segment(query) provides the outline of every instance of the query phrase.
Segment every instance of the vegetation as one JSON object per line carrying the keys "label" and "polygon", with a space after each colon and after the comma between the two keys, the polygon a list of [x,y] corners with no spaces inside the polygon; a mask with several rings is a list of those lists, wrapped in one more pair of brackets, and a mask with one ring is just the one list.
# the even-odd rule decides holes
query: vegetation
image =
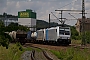
{"label": "vegetation", "polygon": [[8,14],[4,12],[3,15],[0,15],[0,18],[5,18],[3,17],[12,18],[18,18],[18,16],[13,16],[15,15]]}
{"label": "vegetation", "polygon": [[71,47],[67,48],[66,50],[62,50],[58,51],[51,50],[51,52],[57,56],[60,60],[90,60],[90,49],[80,49],[80,47],[75,48]]}
{"label": "vegetation", "polygon": [[90,31],[87,31],[85,34],[86,43],[89,43],[90,45]]}
{"label": "vegetation", "polygon": [[18,43],[16,44],[10,44],[8,49],[4,48],[6,47],[0,46],[0,60],[20,60],[21,56],[22,53],[26,51],[31,51],[33,49],[29,48],[24,48]]}
{"label": "vegetation", "polygon": [[0,47],[2,45],[3,46],[7,48],[8,48],[9,41],[8,37],[9,39],[10,36],[4,34],[4,30],[5,28],[4,24],[0,19]]}
{"label": "vegetation", "polygon": [[3,22],[0,20],[0,47],[2,44],[2,46],[7,48],[8,50],[8,46],[9,44],[12,40],[12,38],[7,34],[3,32],[6,32],[17,31],[18,29],[26,31],[30,30],[26,27],[24,26],[20,26],[22,25],[18,26],[18,24],[14,23],[12,23],[9,25],[5,27]]}
{"label": "vegetation", "polygon": [[77,40],[81,40],[81,37],[74,26],[71,26],[71,38]]}
{"label": "vegetation", "polygon": [[8,32],[20,30],[29,31],[29,28],[21,25],[19,25],[16,23],[13,23],[9,24],[9,25],[5,27],[5,31],[9,31]]}

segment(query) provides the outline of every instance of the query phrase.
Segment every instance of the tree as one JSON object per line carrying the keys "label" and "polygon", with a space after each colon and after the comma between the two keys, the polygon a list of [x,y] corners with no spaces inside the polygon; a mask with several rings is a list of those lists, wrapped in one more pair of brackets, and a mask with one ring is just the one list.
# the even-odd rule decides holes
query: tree
{"label": "tree", "polygon": [[3,24],[2,20],[0,20],[0,33],[3,32],[4,32],[4,27],[5,29],[4,22]]}
{"label": "tree", "polygon": [[5,31],[9,31],[9,32],[13,31],[17,31],[18,29],[18,23],[13,23],[9,24],[7,27],[6,25]]}
{"label": "tree", "polygon": [[18,28],[18,30],[29,31],[29,28],[25,26],[19,25]]}
{"label": "tree", "polygon": [[4,47],[8,48],[10,37],[10,36],[4,33],[5,31],[4,32],[5,27],[3,22],[0,20],[0,45],[4,46]]}
{"label": "tree", "polygon": [[80,37],[79,34],[74,26],[71,26],[71,38],[76,40],[81,39],[81,35]]}

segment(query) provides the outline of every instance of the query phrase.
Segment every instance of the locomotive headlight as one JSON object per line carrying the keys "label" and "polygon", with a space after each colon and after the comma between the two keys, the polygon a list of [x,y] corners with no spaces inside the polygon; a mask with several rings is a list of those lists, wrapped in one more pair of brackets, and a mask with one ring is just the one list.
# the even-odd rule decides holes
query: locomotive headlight
{"label": "locomotive headlight", "polygon": [[70,37],[66,38],[69,39],[70,39]]}

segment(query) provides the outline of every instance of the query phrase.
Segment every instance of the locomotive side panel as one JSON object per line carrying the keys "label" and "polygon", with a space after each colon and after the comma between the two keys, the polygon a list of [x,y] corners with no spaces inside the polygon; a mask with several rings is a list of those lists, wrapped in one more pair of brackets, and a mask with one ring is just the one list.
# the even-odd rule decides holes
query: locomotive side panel
{"label": "locomotive side panel", "polygon": [[49,41],[57,41],[57,29],[46,29],[46,39],[44,40]]}

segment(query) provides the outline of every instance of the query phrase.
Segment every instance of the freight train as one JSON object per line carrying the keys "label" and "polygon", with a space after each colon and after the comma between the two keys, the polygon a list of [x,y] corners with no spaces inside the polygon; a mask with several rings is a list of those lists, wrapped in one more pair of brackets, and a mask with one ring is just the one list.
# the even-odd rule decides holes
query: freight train
{"label": "freight train", "polygon": [[64,27],[56,26],[58,27],[53,27],[45,29],[41,29],[34,32],[28,31],[29,32],[21,31],[15,31],[17,32],[14,31],[10,34],[14,40],[14,41],[19,42],[22,44],[25,44],[27,42],[42,43],[50,43],[54,44],[52,43],[59,44],[65,44],[69,45],[71,42],[71,32],[70,27]]}

